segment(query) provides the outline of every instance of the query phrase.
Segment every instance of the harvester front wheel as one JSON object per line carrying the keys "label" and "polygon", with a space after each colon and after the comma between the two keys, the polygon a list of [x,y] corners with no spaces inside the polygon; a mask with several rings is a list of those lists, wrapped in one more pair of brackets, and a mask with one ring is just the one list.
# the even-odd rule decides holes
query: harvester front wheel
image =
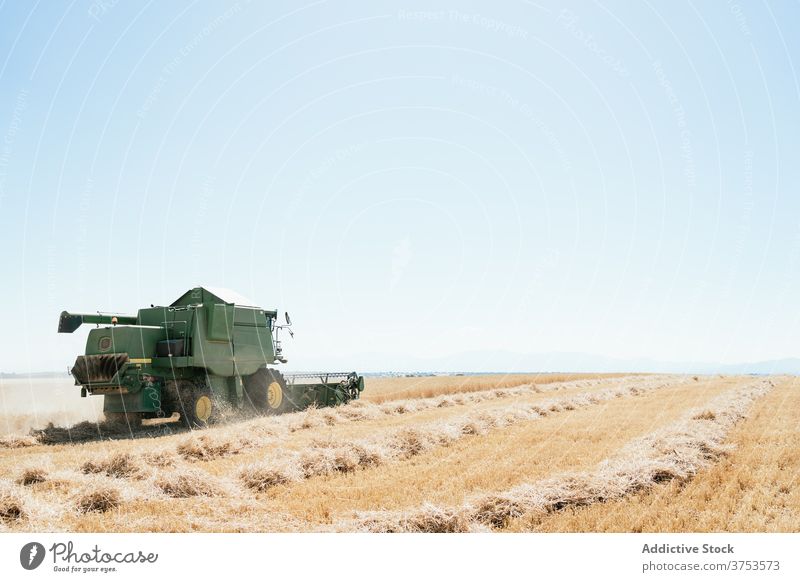
{"label": "harvester front wheel", "polygon": [[185,380],[177,383],[177,408],[182,423],[189,428],[205,427],[215,422],[219,416],[219,404],[208,387]]}
{"label": "harvester front wheel", "polygon": [[292,411],[297,409],[288,392],[286,382],[281,373],[276,370],[268,368],[261,368],[257,372],[245,379],[245,386],[246,396],[250,403],[257,412],[269,414],[280,414]]}
{"label": "harvester front wheel", "polygon": [[140,428],[142,423],[142,415],[138,412],[104,412],[105,420],[107,424],[122,428],[122,427],[129,428],[134,430]]}

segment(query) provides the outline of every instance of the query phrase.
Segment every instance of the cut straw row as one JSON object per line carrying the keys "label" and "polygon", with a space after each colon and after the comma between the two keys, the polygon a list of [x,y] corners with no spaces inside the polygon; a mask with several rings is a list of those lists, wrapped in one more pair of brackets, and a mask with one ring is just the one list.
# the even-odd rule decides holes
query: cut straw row
{"label": "cut straw row", "polygon": [[506,527],[510,520],[524,516],[541,516],[570,507],[583,506],[621,498],[630,494],[648,489],[659,483],[672,480],[687,481],[705,467],[717,461],[729,449],[724,443],[725,436],[735,423],[744,418],[753,401],[773,387],[772,380],[763,380],[757,384],[735,389],[719,396],[703,407],[691,410],[679,421],[630,442],[615,455],[601,462],[593,471],[565,473],[529,484],[523,484],[502,492],[479,495],[456,507],[438,507],[428,503],[411,511],[379,511],[362,513],[356,519],[339,523],[335,529],[342,531],[402,532],[464,532]]}
{"label": "cut straw row", "polygon": [[213,431],[195,433],[177,445],[177,452],[186,460],[211,460],[232,455],[285,438],[289,434],[310,429],[335,426],[339,424],[373,420],[416,413],[432,409],[474,404],[535,394],[580,388],[591,388],[598,385],[613,382],[615,389],[646,389],[651,386],[664,384],[666,376],[648,376],[645,381],[640,375],[609,380],[605,379],[580,380],[540,386],[531,385],[460,394],[451,394],[428,398],[403,400],[376,404],[359,400],[342,406],[330,408],[312,408],[302,412],[274,417],[261,418],[247,423],[218,428]]}
{"label": "cut straw row", "polygon": [[351,472],[358,469],[380,466],[419,455],[438,447],[450,445],[468,436],[485,434],[489,431],[539,419],[555,413],[579,409],[618,398],[638,395],[670,385],[652,382],[645,386],[629,386],[550,399],[528,404],[519,404],[469,413],[447,422],[439,421],[392,431],[388,434],[365,439],[314,443],[306,450],[281,454],[266,461],[240,467],[239,476],[246,487],[257,491],[264,491],[274,486],[330,474]]}

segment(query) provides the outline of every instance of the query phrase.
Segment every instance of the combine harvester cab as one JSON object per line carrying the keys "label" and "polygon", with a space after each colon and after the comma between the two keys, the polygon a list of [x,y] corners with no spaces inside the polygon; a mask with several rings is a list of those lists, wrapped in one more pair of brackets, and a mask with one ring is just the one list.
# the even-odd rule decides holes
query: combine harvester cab
{"label": "combine harvester cab", "polygon": [[204,426],[217,420],[224,410],[244,409],[266,414],[277,414],[299,410],[311,406],[333,406],[357,399],[364,388],[363,377],[354,372],[306,374],[286,376],[270,366],[285,362],[276,333],[291,324],[277,325],[277,312],[259,308],[247,299],[229,290],[198,287],[188,291],[169,306],[140,309],[137,315],[77,314],[61,312],[58,331],[71,334],[84,323],[98,325],[88,333],[85,355],[79,355],[71,371],[82,396],[103,395],[106,420],[138,426],[143,418],[168,418],[177,412],[188,427]]}

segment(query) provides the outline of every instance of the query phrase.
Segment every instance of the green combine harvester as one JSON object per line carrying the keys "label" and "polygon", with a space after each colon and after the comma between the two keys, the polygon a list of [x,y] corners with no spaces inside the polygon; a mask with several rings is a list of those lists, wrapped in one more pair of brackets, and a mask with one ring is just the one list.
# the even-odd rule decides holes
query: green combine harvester
{"label": "green combine harvester", "polygon": [[187,427],[203,427],[219,419],[223,409],[249,410],[265,414],[277,414],[299,410],[311,406],[333,406],[357,399],[364,388],[363,377],[354,372],[284,375],[270,366],[288,361],[283,357],[278,332],[284,328],[291,334],[289,315],[285,314],[286,325],[277,325],[277,312],[259,308],[247,299],[229,290],[199,287],[188,291],[169,306],[138,309],[138,315],[61,313],[58,329],[59,333],[73,333],[82,323],[98,325],[88,333],[85,355],[80,355],[71,370],[76,386],[81,386],[81,396],[103,395],[106,421],[137,427],[144,418],[170,418],[176,412]]}

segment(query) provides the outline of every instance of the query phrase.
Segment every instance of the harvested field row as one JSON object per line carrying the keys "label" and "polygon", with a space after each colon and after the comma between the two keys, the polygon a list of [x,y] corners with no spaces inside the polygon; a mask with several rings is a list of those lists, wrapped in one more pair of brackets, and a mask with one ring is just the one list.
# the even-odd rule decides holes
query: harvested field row
{"label": "harvested field row", "polygon": [[[297,455],[311,448],[318,449],[323,433],[331,442],[356,441],[359,437],[374,442],[376,432],[385,432],[392,428],[409,429],[410,418],[427,417],[437,420],[419,429],[431,433],[448,417],[454,417],[465,409],[471,410],[472,417],[464,425],[472,423],[474,428],[480,424],[482,415],[496,415],[497,403],[512,399],[520,405],[530,405],[532,411],[541,410],[544,405],[543,396],[551,392],[567,392],[575,396],[562,398],[563,406],[575,408],[591,394],[615,390],[620,393],[646,391],[665,385],[664,376],[651,376],[646,378],[622,378],[611,381],[618,387],[595,391],[591,389],[607,384],[585,380],[541,387],[529,386],[426,399],[395,402],[376,405],[360,402],[333,409],[313,409],[293,415],[265,418],[232,427],[219,427],[212,431],[199,431],[178,443],[175,449],[179,456],[190,461],[209,461],[244,455],[262,457],[264,448],[279,452],[280,461],[275,463],[285,467],[287,454]],[[562,404],[547,401],[547,406],[558,409]],[[535,399],[532,403],[520,402],[522,397]],[[500,414],[509,414],[509,407],[503,407]],[[237,466],[227,468],[228,472],[242,469]],[[344,430],[335,431],[338,426]]]}
{"label": "harvested field row", "polygon": [[[352,473],[337,473],[290,484],[276,486],[260,499],[263,513],[288,512],[302,521],[329,524],[353,516],[354,512],[378,510],[403,510],[427,502],[448,506],[461,504],[465,498],[487,491],[500,490],[569,470],[589,470],[602,460],[612,455],[631,440],[677,420],[690,408],[703,405],[716,396],[744,382],[741,378],[716,378],[701,382],[674,377],[668,387],[632,398],[613,399],[565,414],[552,415],[530,423],[521,423],[459,440],[446,447],[438,447],[406,460]],[[208,467],[213,471],[229,475],[237,466],[223,460]]]}
{"label": "harvested field row", "polygon": [[706,406],[691,411],[681,420],[665,428],[631,442],[617,454],[599,464],[594,471],[583,473],[566,473],[531,484],[524,484],[500,493],[477,496],[459,507],[438,507],[429,503],[413,511],[369,512],[352,521],[336,524],[336,530],[392,532],[442,532],[479,531],[488,528],[503,528],[512,519],[528,515],[546,515],[569,507],[582,506],[617,499],[665,481],[688,481],[701,469],[718,460],[726,451],[723,439],[732,426],[743,418],[752,402],[774,386],[770,379],[756,384],[738,388],[717,398]]}
{"label": "harvested field row", "polygon": [[796,533],[800,530],[800,433],[797,420],[800,409],[800,384],[796,377],[778,380],[775,388],[755,403],[747,418],[732,430],[726,441],[731,450],[718,462],[687,483],[672,481],[660,484],[646,491],[607,504],[574,508],[539,519],[523,517],[512,521],[509,526],[511,531],[576,532],[702,532],[715,531],[738,532],[773,532]]}
{"label": "harvested field row", "polygon": [[441,446],[448,446],[461,439],[476,435],[483,435],[492,430],[532,421],[565,411],[570,411],[618,398],[638,395],[667,386],[666,382],[644,386],[632,386],[546,400],[539,403],[526,405],[513,405],[464,415],[449,422],[438,422],[396,430],[385,436],[345,441],[319,441],[303,452],[279,455],[264,462],[240,467],[238,473],[244,484],[251,489],[263,491],[275,486],[323,475],[352,472],[360,468],[378,467],[399,459],[408,459]]}
{"label": "harvested field row", "polygon": [[[259,419],[235,426],[232,431],[223,426],[212,432],[197,432],[179,444],[176,450],[183,457],[189,460],[209,460],[238,454],[246,450],[271,444],[278,440],[285,446],[287,436],[293,433],[315,429],[327,429],[338,425],[370,421],[380,421],[388,418],[413,415],[423,412],[470,406],[492,401],[513,399],[531,395],[562,391],[586,390],[607,384],[610,380],[578,380],[569,382],[549,384],[544,386],[530,385],[429,398],[394,401],[378,404],[360,401],[334,408],[311,409],[297,413]],[[665,376],[620,377],[611,381],[617,390],[647,390],[665,383]]]}
{"label": "harvested field row", "polygon": [[[248,488],[263,491],[272,486],[336,472],[347,472],[366,467],[376,467],[397,459],[406,459],[440,446],[445,446],[470,435],[484,434],[492,429],[538,419],[560,412],[573,410],[616,398],[641,394],[664,387],[665,383],[651,383],[644,386],[632,386],[545,400],[539,403],[524,406],[514,405],[464,415],[449,423],[437,422],[414,428],[401,429],[377,438],[340,442],[334,447],[328,442],[317,442],[301,453],[280,454],[266,462],[239,468],[236,472]],[[174,472],[168,468],[176,464],[175,457],[163,453],[145,453],[139,456],[126,452],[120,452],[100,459],[92,458],[80,465],[80,473],[100,475],[121,479],[156,479],[156,486],[169,496],[188,497],[195,495],[220,495],[224,489],[209,484],[209,479],[200,472],[178,467]],[[185,459],[215,459],[234,454],[236,443],[211,445],[202,435],[198,441],[193,441],[191,450],[185,441],[178,446],[178,451]],[[18,482],[29,485],[47,480],[44,469],[25,469]],[[154,476],[153,466],[160,468],[157,480]],[[251,441],[251,446],[256,446],[257,441]]]}

